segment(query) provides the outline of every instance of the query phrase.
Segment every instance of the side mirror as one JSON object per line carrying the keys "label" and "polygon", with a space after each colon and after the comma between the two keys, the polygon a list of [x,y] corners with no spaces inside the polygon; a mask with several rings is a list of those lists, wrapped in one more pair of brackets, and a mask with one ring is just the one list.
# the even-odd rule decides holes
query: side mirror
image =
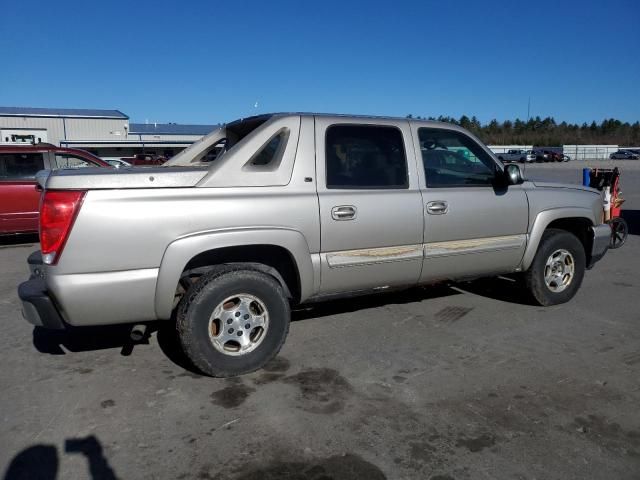
{"label": "side mirror", "polygon": [[504,173],[507,186],[508,185],[517,185],[523,183],[524,179],[523,179],[521,171],[518,165],[514,164],[509,164],[505,166]]}

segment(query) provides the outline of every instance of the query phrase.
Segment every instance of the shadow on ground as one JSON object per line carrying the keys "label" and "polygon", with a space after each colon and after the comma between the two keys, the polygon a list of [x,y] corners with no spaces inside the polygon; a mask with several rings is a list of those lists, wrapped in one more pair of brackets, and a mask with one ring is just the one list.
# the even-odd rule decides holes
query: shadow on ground
{"label": "shadow on ground", "polygon": [[[130,337],[132,324],[94,327],[70,327],[66,330],[51,330],[35,327],[33,331],[33,345],[39,352],[54,355],[63,355],[69,352],[91,351],[118,348],[123,356],[130,356],[135,348],[149,344],[149,337],[155,333],[159,347],[170,360],[187,371],[199,374],[197,369],[184,354],[177,335],[174,321],[149,322],[146,334],[142,340],[133,342]],[[428,287],[417,287],[406,290],[340,299],[301,306],[292,311],[292,321],[304,321],[380,307],[386,305],[414,303],[432,299],[468,293],[508,302],[528,305],[532,304],[517,282],[503,278],[494,278],[448,285],[441,284]]]}
{"label": "shadow on ground", "polygon": [[[54,445],[37,444],[23,450],[13,457],[4,475],[3,480],[56,480],[58,476],[59,464],[58,452]],[[94,435],[82,438],[73,438],[65,440],[65,454],[80,454],[86,457],[88,463],[90,478],[94,480],[113,480],[117,478],[103,452],[103,448],[99,440]]]}
{"label": "shadow on ground", "polygon": [[189,371],[197,372],[197,369],[193,366],[184,353],[179,342],[174,322],[169,321],[165,322],[153,322],[149,324],[145,336],[140,341],[133,341],[130,336],[132,324],[89,327],[70,327],[66,330],[51,330],[35,327],[33,331],[33,345],[39,352],[54,355],[65,355],[67,351],[72,352],[94,351],[108,349],[120,349],[120,355],[125,356],[131,355],[135,348],[149,344],[149,339],[155,332],[158,344],[163,352],[172,362]]}
{"label": "shadow on ground", "polygon": [[629,230],[629,234],[634,235],[640,235],[640,210],[626,210],[623,208],[622,212],[622,216],[628,224]]}
{"label": "shadow on ground", "polygon": [[454,289],[464,293],[469,293],[504,302],[530,306],[537,306],[537,305],[527,290],[523,288],[522,283],[514,278],[500,277],[496,277],[455,284]]}
{"label": "shadow on ground", "polygon": [[435,285],[428,287],[418,287],[405,290],[337,299],[323,302],[304,305],[293,310],[292,315],[292,321],[298,321],[354,312],[367,309],[376,308],[387,305],[413,303],[425,300],[461,294],[447,285]]}

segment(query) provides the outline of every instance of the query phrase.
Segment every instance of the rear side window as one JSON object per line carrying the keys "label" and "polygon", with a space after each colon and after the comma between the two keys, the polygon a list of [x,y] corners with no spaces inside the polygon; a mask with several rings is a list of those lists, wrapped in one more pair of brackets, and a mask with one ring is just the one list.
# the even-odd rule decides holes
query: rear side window
{"label": "rear side window", "polygon": [[245,166],[245,168],[260,170],[266,169],[271,170],[277,168],[282,160],[289,135],[289,130],[285,128],[279,131],[261,147],[259,151],[251,157]]}
{"label": "rear side window", "polygon": [[327,189],[408,189],[407,163],[402,134],[396,127],[365,125],[335,125],[327,128],[326,139],[326,161]]}
{"label": "rear side window", "polygon": [[9,154],[0,154],[0,180],[9,180],[34,179],[37,172],[44,169],[44,163],[42,153],[11,153]]}

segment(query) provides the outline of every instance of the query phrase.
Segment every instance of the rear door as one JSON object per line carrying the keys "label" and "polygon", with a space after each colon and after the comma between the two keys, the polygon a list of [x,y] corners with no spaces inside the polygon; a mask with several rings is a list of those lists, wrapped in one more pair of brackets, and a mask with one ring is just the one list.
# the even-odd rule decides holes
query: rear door
{"label": "rear door", "polygon": [[502,168],[477,141],[462,131],[445,128],[432,128],[416,122],[412,127],[416,147],[420,152],[422,163],[420,171],[424,208],[425,259],[421,277],[422,282],[506,273],[515,270],[524,254],[528,224],[528,201],[522,186],[518,185],[506,187],[496,180]]}
{"label": "rear door", "polygon": [[11,233],[38,232],[38,213],[40,194],[36,189],[35,173],[45,168],[44,164],[43,153],[23,152],[15,153],[0,153],[0,233],[4,234]]}
{"label": "rear door", "polygon": [[417,283],[422,263],[422,242],[423,222],[421,201],[414,150],[407,121],[360,119],[356,120],[337,117],[316,117],[316,157],[321,227],[321,295]]}

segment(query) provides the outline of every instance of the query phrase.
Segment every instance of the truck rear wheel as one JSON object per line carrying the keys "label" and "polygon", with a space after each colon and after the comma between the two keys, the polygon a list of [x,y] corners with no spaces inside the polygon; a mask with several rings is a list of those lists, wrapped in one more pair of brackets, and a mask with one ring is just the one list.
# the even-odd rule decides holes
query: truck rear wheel
{"label": "truck rear wheel", "polygon": [[202,276],[187,292],[178,306],[177,327],[180,340],[185,353],[197,368],[207,375],[218,377],[236,376],[257,370],[277,355],[288,334],[290,318],[290,307],[281,285],[272,277],[264,273],[239,267],[224,267]]}
{"label": "truck rear wheel", "polygon": [[547,306],[565,303],[574,297],[582,282],[584,275],[586,263],[584,248],[579,239],[575,235],[563,230],[549,229],[544,232],[533,261],[525,276],[525,281],[527,288],[533,297],[540,305]]}

